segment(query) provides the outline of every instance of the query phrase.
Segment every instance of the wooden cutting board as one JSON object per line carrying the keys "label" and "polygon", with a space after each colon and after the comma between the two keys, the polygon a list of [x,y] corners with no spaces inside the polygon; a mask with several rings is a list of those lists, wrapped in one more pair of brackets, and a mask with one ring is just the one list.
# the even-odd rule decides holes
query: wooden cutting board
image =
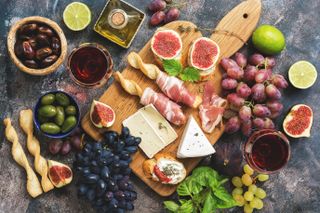
{"label": "wooden cutting board", "polygon": [[[261,9],[261,4],[260,0],[249,0],[241,3],[228,13],[220,22],[215,29],[216,33],[213,33],[210,38],[217,42],[221,50],[221,57],[230,57],[243,46],[245,42],[249,39],[259,20]],[[114,110],[116,114],[116,120],[114,124],[110,129],[120,132],[122,121],[134,113],[142,107],[137,96],[131,96],[123,90],[119,83],[114,82],[98,100],[111,106]],[[147,179],[143,173],[142,166],[143,161],[147,159],[146,155],[139,149],[133,157],[133,160],[130,166],[133,172],[155,191],[162,196],[169,196],[176,190],[176,186],[166,185]],[[187,57],[189,48],[193,40],[202,36],[201,32],[192,30],[197,26],[189,21],[176,21],[165,25],[164,27],[175,30],[179,32],[178,28],[185,27],[183,28],[191,27],[192,31],[180,33],[183,42],[182,59],[183,63],[187,64]],[[144,76],[140,71],[129,66],[121,72],[125,78],[135,80],[143,89],[150,87],[159,92],[160,91],[155,82]],[[98,141],[103,137],[102,134],[105,130],[98,129],[93,126],[87,113],[82,120],[81,124],[84,130],[94,139]],[[174,127],[179,137],[177,140],[165,148],[162,152],[168,152],[175,156],[185,126],[178,127]],[[141,50],[139,54],[143,60],[148,63],[156,63],[151,50],[149,41]],[[217,66],[211,80],[213,81],[217,92],[221,91],[220,83],[222,76],[221,66]],[[202,158],[190,158],[181,160],[184,164],[189,174]],[[215,129],[212,134],[207,134],[209,141],[213,144],[219,139],[223,132],[223,127]],[[203,83],[193,84],[190,83],[185,85],[195,94],[200,94],[203,90]],[[200,121],[197,109],[183,107],[183,110],[187,116],[192,114],[200,125]]]}

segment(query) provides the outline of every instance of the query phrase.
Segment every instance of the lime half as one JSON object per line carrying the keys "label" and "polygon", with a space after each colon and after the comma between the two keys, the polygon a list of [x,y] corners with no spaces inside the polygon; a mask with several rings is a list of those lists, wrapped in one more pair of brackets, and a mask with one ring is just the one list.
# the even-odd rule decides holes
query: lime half
{"label": "lime half", "polygon": [[307,61],[298,61],[291,66],[288,73],[289,79],[289,80],[294,87],[301,89],[306,89],[312,86],[315,82],[317,78],[317,71],[314,65]]}
{"label": "lime half", "polygon": [[91,12],[87,5],[84,4],[80,2],[75,2],[68,4],[63,13],[63,18],[64,22],[69,29],[75,31],[79,31],[84,29],[88,26],[91,21]]}

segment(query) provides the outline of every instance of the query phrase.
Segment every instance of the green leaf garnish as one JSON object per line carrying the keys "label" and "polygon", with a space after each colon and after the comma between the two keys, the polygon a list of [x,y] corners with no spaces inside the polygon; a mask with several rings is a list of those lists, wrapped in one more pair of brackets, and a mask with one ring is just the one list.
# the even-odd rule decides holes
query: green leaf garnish
{"label": "green leaf garnish", "polygon": [[173,59],[169,60],[163,60],[163,66],[165,71],[171,76],[176,76],[182,71],[182,67],[181,63],[177,60]]}
{"label": "green leaf garnish", "polygon": [[199,70],[195,69],[197,68],[190,67],[188,67],[184,69],[182,73],[181,72],[179,76],[183,81],[187,81],[194,82],[200,80],[200,77]]}
{"label": "green leaf garnish", "polygon": [[180,61],[173,59],[169,59],[171,60],[163,60],[163,66],[165,71],[171,76],[178,76],[181,80],[186,81],[194,82],[200,80],[200,76],[199,72],[200,71],[195,68],[191,67],[186,67],[184,70],[181,63],[180,62]]}

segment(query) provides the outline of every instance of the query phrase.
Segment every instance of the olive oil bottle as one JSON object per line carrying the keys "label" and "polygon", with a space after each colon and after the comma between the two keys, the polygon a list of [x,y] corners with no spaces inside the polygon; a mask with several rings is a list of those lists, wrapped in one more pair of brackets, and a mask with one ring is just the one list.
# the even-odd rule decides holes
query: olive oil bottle
{"label": "olive oil bottle", "polygon": [[94,30],[101,35],[119,45],[123,47],[128,48],[131,44],[143,21],[145,17],[144,13],[128,3],[124,1],[120,0],[109,0],[100,15],[94,27]]}

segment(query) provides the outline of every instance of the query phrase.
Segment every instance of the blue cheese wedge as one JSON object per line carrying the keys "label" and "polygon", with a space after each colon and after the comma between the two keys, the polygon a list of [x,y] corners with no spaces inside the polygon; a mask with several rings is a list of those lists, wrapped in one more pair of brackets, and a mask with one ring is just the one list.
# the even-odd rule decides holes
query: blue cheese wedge
{"label": "blue cheese wedge", "polygon": [[147,105],[139,110],[135,113],[123,121],[123,126],[128,127],[132,135],[137,137],[141,137],[141,142],[139,146],[147,156],[147,157],[152,158],[153,156],[175,140],[178,137],[177,134],[171,126],[161,114],[157,111],[153,105]]}
{"label": "blue cheese wedge", "polygon": [[200,157],[207,156],[212,154],[216,152],[212,146],[196,121],[192,116],[190,116],[186,125],[177,153],[177,157],[179,158],[183,158]]}

